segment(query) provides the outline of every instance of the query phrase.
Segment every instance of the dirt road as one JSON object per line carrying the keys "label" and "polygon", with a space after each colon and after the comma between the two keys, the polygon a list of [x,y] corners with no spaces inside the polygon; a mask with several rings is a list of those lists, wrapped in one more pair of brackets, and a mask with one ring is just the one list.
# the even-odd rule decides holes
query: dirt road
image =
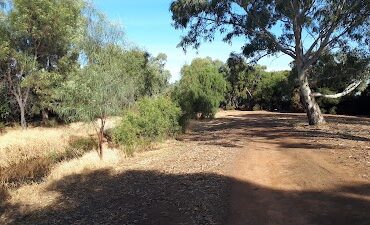
{"label": "dirt road", "polygon": [[[231,189],[231,205],[227,224],[234,225],[279,224],[283,225],[290,224],[300,225],[317,224],[326,224],[330,225],[337,224],[370,224],[370,183],[367,177],[370,170],[370,161],[368,156],[367,167],[355,166],[345,167],[338,162],[338,157],[350,159],[348,148],[356,147],[358,151],[369,149],[369,140],[360,136],[346,137],[346,145],[341,142],[344,137],[336,133],[330,133],[336,121],[346,119],[335,117],[329,118],[330,123],[326,129],[318,130],[316,135],[311,135],[302,129],[296,128],[298,122],[291,119],[299,117],[295,115],[282,115],[249,113],[244,114],[228,112],[222,118],[233,118],[238,120],[239,125],[234,126],[229,134],[235,133],[235,129],[242,133],[244,137],[238,144],[243,147],[231,172],[233,179]],[[339,148],[335,141],[342,143],[343,148]],[[248,126],[252,119],[254,125]],[[369,121],[363,121],[364,125]],[[284,124],[282,121],[289,122]]]}
{"label": "dirt road", "polygon": [[279,224],[283,225],[290,224],[300,225],[317,224],[339,225],[360,224],[370,224],[370,141],[369,137],[370,123],[368,119],[349,117],[328,116],[329,124],[319,128],[305,126],[305,115],[293,114],[281,114],[261,112],[223,112],[218,115],[218,120],[198,128],[198,140],[209,144],[227,146],[239,149],[233,166],[229,175],[232,181],[229,213],[225,224],[238,225]]}
{"label": "dirt road", "polygon": [[143,153],[107,168],[93,171],[75,172],[59,180],[48,180],[42,184],[37,184],[14,191],[8,203],[0,209],[0,222],[19,224],[111,224],[174,225],[178,224],[201,225],[221,224],[228,225],[314,225],[370,225],[370,120],[362,118],[328,116],[328,125],[318,128],[305,126],[305,115],[258,112],[220,112],[215,120],[192,123],[192,133],[180,137],[178,141],[169,143],[155,151]]}

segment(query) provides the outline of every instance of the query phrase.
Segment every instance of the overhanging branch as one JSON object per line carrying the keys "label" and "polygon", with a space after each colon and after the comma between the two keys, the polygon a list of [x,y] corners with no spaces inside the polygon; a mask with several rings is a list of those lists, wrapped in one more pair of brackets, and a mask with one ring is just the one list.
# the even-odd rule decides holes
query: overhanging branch
{"label": "overhanging branch", "polygon": [[343,92],[335,94],[330,94],[328,95],[320,93],[312,93],[311,96],[316,97],[332,98],[333,99],[342,97],[350,93],[356,89],[362,82],[363,81],[356,81],[348,86]]}
{"label": "overhanging branch", "polygon": [[282,46],[276,39],[273,34],[272,34],[265,28],[261,28],[262,33],[264,34],[276,45],[277,49],[286,54],[290,56],[294,59],[296,59],[296,56],[293,50],[289,48]]}

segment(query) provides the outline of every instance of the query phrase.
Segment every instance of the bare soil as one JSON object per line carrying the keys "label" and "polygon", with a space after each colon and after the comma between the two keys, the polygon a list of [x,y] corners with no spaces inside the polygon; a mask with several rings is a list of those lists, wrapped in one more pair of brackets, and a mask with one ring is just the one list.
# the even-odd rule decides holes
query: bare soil
{"label": "bare soil", "polygon": [[365,225],[370,224],[370,119],[354,117],[327,116],[328,124],[320,127],[312,127],[305,125],[306,117],[302,114],[283,114],[279,113],[226,111],[218,114],[216,120],[191,123],[192,132],[182,136],[177,140],[164,143],[154,151],[138,154],[134,157],[96,169],[83,169],[78,172],[71,172],[57,179],[47,178],[44,183],[30,185],[7,193],[9,200],[0,202],[0,224],[141,224],[145,225],[206,224],[246,225],[289,224]]}

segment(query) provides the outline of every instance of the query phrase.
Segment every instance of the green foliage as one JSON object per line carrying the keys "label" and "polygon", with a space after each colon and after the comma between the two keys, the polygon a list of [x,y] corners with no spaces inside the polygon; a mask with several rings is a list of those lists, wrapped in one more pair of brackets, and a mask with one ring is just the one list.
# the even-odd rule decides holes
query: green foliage
{"label": "green foliage", "polygon": [[292,91],[288,81],[289,71],[282,71],[280,72],[269,72],[261,73],[260,81],[258,82],[255,93],[255,102],[259,102],[261,109],[273,111],[274,110],[281,110],[287,107],[289,103]]}
{"label": "green foliage", "polygon": [[119,126],[113,131],[113,138],[115,142],[121,144],[125,147],[126,153],[130,154],[130,152],[135,146],[162,139],[175,134],[179,131],[179,118],[181,114],[181,111],[179,107],[167,97],[150,98],[146,97],[137,102],[137,104],[131,109],[126,111],[123,116]]}
{"label": "green foliage", "polygon": [[[53,98],[55,89],[61,84],[67,72],[77,64],[78,50],[76,47],[77,40],[81,34],[83,0],[36,0],[32,1],[24,0],[13,0],[11,5],[8,6],[6,12],[0,14],[0,40],[1,38],[0,51],[1,58],[0,67],[0,72],[1,76],[7,75],[6,83],[10,92],[17,101],[15,105],[20,107],[21,121],[22,127],[26,127],[25,114],[28,105],[32,105],[34,109],[33,113],[37,115],[42,110],[52,110],[53,103],[55,99]],[[16,91],[19,87],[24,90]]]}
{"label": "green foliage", "polygon": [[[319,98],[318,97],[317,102],[322,110],[323,113],[336,114],[337,106],[340,102],[340,98],[333,99],[329,98]],[[319,88],[318,91],[323,94],[334,94],[337,93],[333,91],[328,88]]]}
{"label": "green foliage", "polygon": [[258,111],[262,109],[260,105],[259,104],[255,104],[253,107],[253,111]]}
{"label": "green foliage", "polygon": [[122,62],[121,59],[124,53],[120,46],[111,45],[95,53],[92,63],[79,70],[75,71],[63,85],[58,94],[61,101],[57,109],[60,114],[65,116],[71,120],[76,120],[93,121],[98,118],[105,119],[107,116],[118,115],[123,108],[133,103],[134,99],[135,88],[130,75],[125,73],[121,66]]}
{"label": "green foliage", "polygon": [[5,121],[3,122],[9,121],[12,115],[11,104],[11,99],[9,98],[7,89],[5,85],[1,83],[0,84],[0,121]]}
{"label": "green foliage", "polygon": [[256,82],[258,80],[259,68],[253,67],[247,64],[244,59],[241,55],[231,54],[226,64],[222,69],[224,73],[225,77],[228,82],[228,88],[225,98],[225,104],[226,108],[239,109],[251,109],[253,102],[253,94]]}
{"label": "green foliage", "polygon": [[227,83],[223,75],[220,71],[220,69],[223,64],[218,61],[213,61],[209,58],[202,59],[198,58],[199,59],[194,59],[190,65],[185,65],[182,69],[182,78],[173,91],[173,97],[181,107],[184,114],[183,116],[183,120],[194,118],[196,114],[201,113],[203,118],[211,118],[214,116],[222,101],[227,88]]}
{"label": "green foliage", "polygon": [[[353,47],[355,43],[364,44],[360,47],[368,48],[369,38],[368,34],[370,10],[370,5],[367,1],[359,0],[346,1],[328,0],[306,1],[293,1],[290,5],[283,1],[272,1],[260,0],[250,1],[228,0],[204,0],[200,1],[184,0],[177,0],[172,2],[170,9],[175,28],[184,30],[188,33],[183,36],[179,45],[185,48],[191,46],[198,48],[201,42],[213,41],[217,34],[222,33],[224,42],[231,42],[234,38],[242,36],[248,39],[242,53],[249,58],[253,57],[257,60],[264,55],[271,55],[282,52],[294,58],[302,59],[298,52],[295,52],[295,42],[313,45],[313,49],[307,48],[307,52],[316,54],[308,54],[303,57],[307,62],[315,59],[322,49],[314,50],[328,45],[349,48]],[[302,30],[303,26],[313,39],[321,40],[328,35],[328,42],[316,41],[307,41],[303,39]],[[297,49],[302,48],[297,45]],[[328,30],[330,32],[322,32]]]}
{"label": "green foliage", "polygon": [[291,82],[290,71],[269,72],[265,71],[267,68],[257,65],[248,65],[243,57],[239,55],[231,54],[226,64],[222,69],[228,82],[228,90],[225,97],[226,105],[225,103],[226,108],[253,110],[288,110],[291,99],[291,94],[293,90],[293,82]]}
{"label": "green foliage", "polygon": [[[325,50],[350,50],[356,48],[369,52],[370,5],[368,1],[358,0],[346,1],[328,0],[292,1],[288,4],[284,1],[274,1],[258,0],[250,1],[228,0],[204,0],[200,1],[182,0],[177,0],[172,2],[170,9],[175,28],[184,30],[186,33],[178,45],[185,49],[189,47],[198,48],[202,42],[212,42],[220,33],[223,37],[223,41],[230,43],[236,38],[242,37],[246,39],[246,44],[243,48],[243,55],[256,62],[264,56],[275,56],[279,53],[284,53],[292,58],[297,71],[301,94],[310,124],[318,124],[324,122],[320,109],[311,93],[307,70],[316,63]],[[309,34],[310,38],[304,38]]]}
{"label": "green foliage", "polygon": [[[315,65],[310,68],[309,72],[311,84],[312,88],[320,92],[319,88],[320,89],[326,90],[327,94],[329,94],[328,90],[330,89],[332,92],[331,94],[340,92],[344,90],[347,86],[357,80],[362,80],[367,81],[370,77],[370,54],[363,51],[354,50],[352,51],[343,51],[335,53],[327,51],[320,57]],[[361,86],[363,91],[367,86]]]}
{"label": "green foliage", "polygon": [[123,55],[121,68],[128,74],[132,77],[137,88],[135,95],[135,99],[145,96],[152,96],[157,95],[163,92],[168,85],[168,81],[170,77],[170,72],[164,69],[167,58],[166,55],[162,53],[155,57],[152,56],[148,53],[139,49],[126,50],[124,55]]}
{"label": "green foliage", "polygon": [[66,149],[62,154],[57,154],[56,156],[52,157],[54,161],[60,161],[67,160],[80,157],[87,152],[98,149],[98,144],[96,140],[92,137],[71,137],[69,143],[69,145]]}

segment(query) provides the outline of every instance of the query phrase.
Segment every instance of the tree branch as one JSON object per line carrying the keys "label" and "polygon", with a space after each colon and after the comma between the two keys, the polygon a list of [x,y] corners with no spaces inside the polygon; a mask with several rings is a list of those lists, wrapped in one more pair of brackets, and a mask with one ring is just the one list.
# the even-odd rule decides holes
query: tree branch
{"label": "tree branch", "polygon": [[328,95],[320,93],[312,93],[311,96],[316,97],[320,97],[331,98],[333,99],[342,97],[348,94],[356,89],[362,82],[363,81],[356,81],[348,86],[343,92],[335,94],[330,94]]}
{"label": "tree branch", "polygon": [[[342,4],[338,6],[336,15],[337,19],[333,21],[329,29],[324,33],[320,35],[319,36],[312,45],[305,55],[306,59],[308,59],[308,61],[306,65],[305,66],[307,67],[311,65],[316,61],[317,61],[323,51],[333,42],[337,40],[348,32],[353,24],[356,20],[356,19],[352,20],[349,24],[347,28],[342,32],[330,40],[330,38],[334,32],[338,27],[338,26],[343,18],[347,16],[346,12],[342,13],[341,13],[346,2],[346,0],[343,0]],[[320,45],[317,51],[316,52],[312,52],[314,48],[318,43],[317,43],[320,39],[322,40]],[[349,13],[359,4],[354,4],[347,12]]]}
{"label": "tree branch", "polygon": [[200,16],[196,16],[197,19],[199,19],[213,22],[217,24],[218,23],[226,24],[236,26],[238,26],[244,29],[246,29],[242,24],[236,23],[230,20],[219,20],[211,18],[204,17]]}
{"label": "tree branch", "polygon": [[278,49],[279,50],[286,54],[290,56],[294,59],[296,59],[296,55],[295,55],[293,50],[289,48],[283,47],[270,32],[265,29],[267,28],[261,28],[263,33],[269,37],[274,43]]}

